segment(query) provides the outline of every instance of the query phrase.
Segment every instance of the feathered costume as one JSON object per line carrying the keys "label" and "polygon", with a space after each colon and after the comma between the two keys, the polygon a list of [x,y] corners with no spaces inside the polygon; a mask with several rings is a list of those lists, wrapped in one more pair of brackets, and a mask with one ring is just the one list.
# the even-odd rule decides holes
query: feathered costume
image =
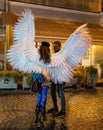
{"label": "feathered costume", "polygon": [[42,73],[44,75],[49,79],[52,79],[55,83],[59,82],[60,83],[64,82],[68,82],[72,79],[73,71],[74,67],[78,64],[87,52],[90,46],[92,39],[88,31],[87,24],[84,24],[76,29],[67,40],[64,44],[64,45],[59,52],[51,54],[51,63],[49,64],[45,64],[42,60],[38,60],[41,58],[37,49],[34,45],[35,37],[35,29],[34,18],[31,12],[31,10],[27,9],[22,12],[23,17],[20,19],[14,27],[13,30],[14,38],[13,40],[14,42],[10,49],[9,51],[8,49],[7,59],[8,57],[10,64],[14,67],[12,68],[17,69],[21,71],[28,72]]}

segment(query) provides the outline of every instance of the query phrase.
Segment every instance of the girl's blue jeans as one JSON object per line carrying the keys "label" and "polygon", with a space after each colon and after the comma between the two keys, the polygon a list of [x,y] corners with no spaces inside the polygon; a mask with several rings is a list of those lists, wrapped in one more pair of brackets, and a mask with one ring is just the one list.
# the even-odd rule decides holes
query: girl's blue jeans
{"label": "girl's blue jeans", "polygon": [[42,86],[44,87],[41,86],[38,93],[36,102],[36,106],[40,106],[45,107],[47,99],[47,92],[49,87],[47,86]]}

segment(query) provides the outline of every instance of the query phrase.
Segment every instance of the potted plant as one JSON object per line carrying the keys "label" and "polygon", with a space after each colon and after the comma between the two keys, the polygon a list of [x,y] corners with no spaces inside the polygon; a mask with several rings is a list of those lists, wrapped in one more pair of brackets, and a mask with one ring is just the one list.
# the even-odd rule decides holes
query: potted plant
{"label": "potted plant", "polygon": [[83,73],[82,72],[78,70],[79,71],[74,71],[73,76],[74,80],[73,78],[72,88],[73,86],[74,92],[76,92],[77,93],[80,89],[81,85],[82,87],[83,77]]}
{"label": "potted plant", "polygon": [[100,77],[103,78],[103,59],[99,61],[98,62],[100,69]]}
{"label": "potted plant", "polygon": [[98,72],[97,68],[92,65],[90,66],[85,68],[86,74],[86,87],[88,88],[92,88],[96,86],[98,74],[96,73]]}
{"label": "potted plant", "polygon": [[29,88],[30,90],[33,80],[32,82],[32,78],[31,73],[23,73],[23,81],[22,85],[23,89],[27,88],[25,89]]}
{"label": "potted plant", "polygon": [[81,85],[82,83],[83,77],[83,73],[80,71],[74,71],[73,75],[75,75],[72,77],[77,78],[77,84]]}
{"label": "potted plant", "polygon": [[2,70],[4,71],[0,71],[0,89],[15,89],[13,88],[17,89],[17,83],[19,79],[19,73],[20,72],[16,71]]}

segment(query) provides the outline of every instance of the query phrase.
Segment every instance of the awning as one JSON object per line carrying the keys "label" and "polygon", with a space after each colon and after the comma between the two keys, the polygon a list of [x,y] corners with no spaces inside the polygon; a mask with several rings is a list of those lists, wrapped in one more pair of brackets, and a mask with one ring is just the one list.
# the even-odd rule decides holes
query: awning
{"label": "awning", "polygon": [[[35,29],[36,33],[35,40],[38,42],[45,40],[51,42],[55,41],[56,40],[65,41],[71,33],[75,30],[77,26],[80,26],[77,24],[78,25],[71,23],[65,21],[55,20],[40,18],[35,18]],[[16,20],[20,17],[10,12],[2,12],[2,25],[10,25],[14,26],[14,24],[18,21]]]}
{"label": "awning", "polygon": [[77,25],[79,24],[70,23],[65,21],[55,20],[49,19],[37,18],[35,19],[36,35],[36,41],[41,41],[46,40],[50,42],[52,42],[56,40],[60,40],[60,41],[64,42],[77,27],[78,26],[81,24]]}
{"label": "awning", "polygon": [[[35,41],[39,42],[42,41],[46,40],[47,41],[52,42],[56,40],[60,40],[61,42],[65,42],[66,40],[73,32],[77,27],[83,24],[83,23],[72,22],[59,20],[48,19],[40,18],[35,18],[35,25],[36,29],[35,30],[36,32]],[[2,25],[7,24],[5,25],[11,24],[13,27],[15,23],[16,23],[18,18],[20,17],[10,12],[2,12]],[[103,28],[98,25],[94,25],[90,24],[92,25],[89,24],[88,26],[91,34],[93,38],[93,39],[102,40],[103,40]]]}

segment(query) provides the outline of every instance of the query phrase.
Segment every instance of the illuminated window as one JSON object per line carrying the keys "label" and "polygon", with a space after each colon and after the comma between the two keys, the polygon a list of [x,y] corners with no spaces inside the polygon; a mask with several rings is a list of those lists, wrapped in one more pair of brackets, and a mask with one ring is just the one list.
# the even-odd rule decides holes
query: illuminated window
{"label": "illuminated window", "polygon": [[34,46],[39,49],[40,45],[41,45],[41,42],[34,42]]}

